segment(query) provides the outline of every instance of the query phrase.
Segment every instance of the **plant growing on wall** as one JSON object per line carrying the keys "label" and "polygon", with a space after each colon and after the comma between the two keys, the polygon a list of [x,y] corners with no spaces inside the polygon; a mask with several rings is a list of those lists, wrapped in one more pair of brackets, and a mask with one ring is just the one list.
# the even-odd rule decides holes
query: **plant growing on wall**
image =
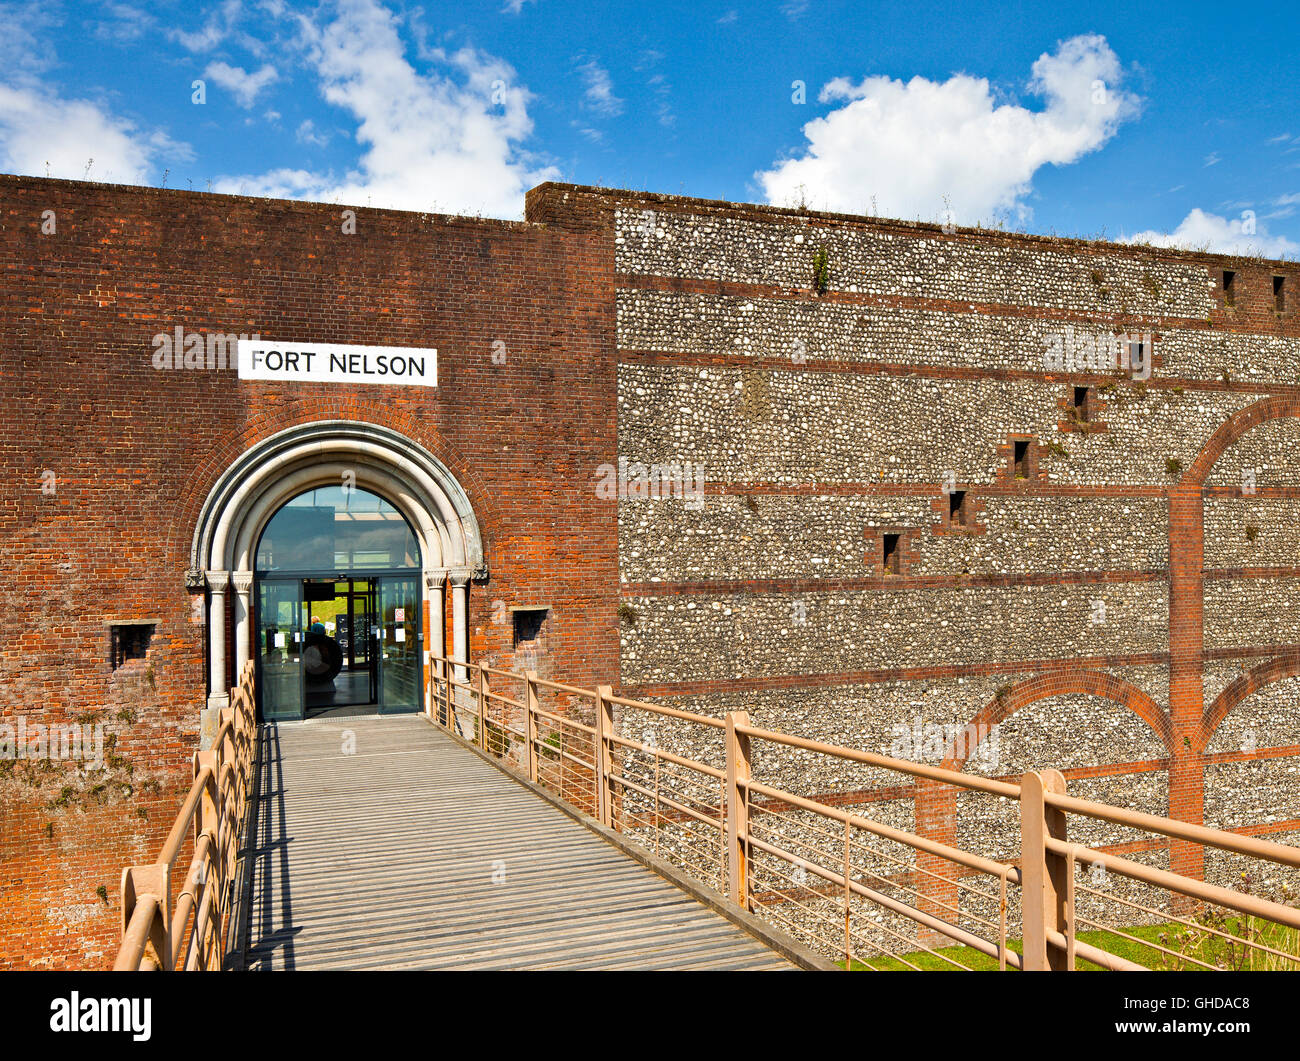
{"label": "plant growing on wall", "polygon": [[823,294],[829,289],[830,279],[829,257],[826,249],[824,245],[817,247],[813,257],[813,282],[814,290],[819,294]]}

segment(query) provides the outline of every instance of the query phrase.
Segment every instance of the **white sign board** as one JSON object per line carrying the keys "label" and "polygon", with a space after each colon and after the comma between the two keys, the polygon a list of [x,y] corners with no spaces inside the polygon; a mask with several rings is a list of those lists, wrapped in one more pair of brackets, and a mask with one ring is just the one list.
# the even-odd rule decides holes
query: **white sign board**
{"label": "white sign board", "polygon": [[237,343],[238,379],[284,382],[310,382],[415,386],[436,386],[437,376],[436,349],[239,339]]}

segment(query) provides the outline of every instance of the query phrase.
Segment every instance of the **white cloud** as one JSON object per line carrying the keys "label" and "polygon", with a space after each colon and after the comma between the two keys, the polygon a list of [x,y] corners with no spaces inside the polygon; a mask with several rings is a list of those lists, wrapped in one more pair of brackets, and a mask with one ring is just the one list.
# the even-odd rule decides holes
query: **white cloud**
{"label": "white cloud", "polygon": [[[1264,225],[1252,217],[1231,219],[1194,208],[1172,232],[1143,231],[1124,238],[1123,242],[1230,254],[1271,258],[1294,257],[1300,250],[1300,245],[1286,237],[1269,235]],[[1254,231],[1248,231],[1253,223]]]}
{"label": "white cloud", "polygon": [[520,216],[527,188],[558,176],[556,168],[535,163],[519,147],[533,132],[528,113],[529,91],[515,83],[515,72],[504,62],[469,47],[450,53],[434,48],[427,57],[434,71],[419,74],[407,59],[394,16],[373,0],[336,0],[331,21],[321,25],[304,16],[299,20],[310,67],[317,73],[324,100],[350,113],[357,122],[356,138],[365,148],[355,168],[341,177],[300,169],[281,169],[262,174],[223,177],[213,185],[219,191],[366,204],[407,209],[487,213],[498,216]]}
{"label": "white cloud", "polygon": [[103,12],[107,17],[88,24],[97,39],[121,44],[135,41],[154,28],[155,20],[147,11],[128,4],[118,3],[108,0],[103,6]]}
{"label": "white cloud", "polygon": [[147,182],[161,160],[190,161],[193,156],[187,145],[176,143],[160,131],[144,131],[130,121],[108,111],[103,105],[87,99],[66,99],[40,85],[0,85],[0,168],[7,172],[76,179],[109,180],[116,183],[139,184]]}
{"label": "white cloud", "polygon": [[268,64],[251,73],[240,67],[232,66],[222,61],[215,61],[208,64],[204,71],[203,76],[225,89],[233,95],[238,106],[244,109],[251,109],[262,90],[278,79],[278,74],[274,67]]}
{"label": "white cloud", "polygon": [[579,65],[578,70],[586,86],[584,107],[602,117],[615,117],[622,113],[624,108],[624,100],[614,95],[610,74],[593,59]]}
{"label": "white cloud", "polygon": [[321,147],[325,146],[330,138],[329,134],[317,132],[314,123],[311,119],[305,119],[298,127],[295,135],[298,142]]}
{"label": "white cloud", "polygon": [[194,32],[187,32],[178,28],[170,28],[167,35],[191,52],[205,52],[211,50],[224,41],[242,13],[242,0],[226,0],[217,9],[211,12],[200,29]]}
{"label": "white cloud", "polygon": [[157,173],[160,162],[189,160],[194,156],[186,144],[174,142],[160,129],[144,129],[129,119],[114,113],[106,103],[90,98],[67,98],[47,80],[47,72],[56,65],[56,56],[37,31],[50,31],[56,26],[48,10],[33,4],[0,11],[0,170],[22,174],[75,179],[108,180],[121,183],[146,183]]}
{"label": "white cloud", "polygon": [[1044,108],[1036,111],[1011,103],[997,104],[988,80],[957,73],[942,83],[918,77],[905,82],[882,76],[867,78],[855,85],[847,78],[832,79],[820,92],[821,102],[843,101],[840,107],[804,125],[807,144],[801,156],[784,160],[755,175],[768,201],[782,206],[803,200],[815,208],[859,212],[873,198],[881,215],[935,219],[950,205],[958,224],[973,224],[1006,210],[1024,218],[1033,175],[1044,165],[1065,165],[1102,146],[1140,108],[1138,99],[1121,88],[1123,69],[1103,36],[1085,34],[1060,43],[1054,53],[1041,55],[1033,66],[1027,91],[1046,100]]}

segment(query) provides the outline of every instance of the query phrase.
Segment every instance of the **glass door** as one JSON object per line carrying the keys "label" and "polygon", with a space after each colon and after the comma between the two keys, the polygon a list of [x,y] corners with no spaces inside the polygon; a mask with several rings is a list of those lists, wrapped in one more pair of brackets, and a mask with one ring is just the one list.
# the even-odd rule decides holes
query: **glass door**
{"label": "glass door", "polygon": [[256,644],[263,719],[267,721],[303,719],[304,713],[301,656],[305,606],[301,580],[261,579],[258,584],[256,631]]}
{"label": "glass door", "polygon": [[387,576],[375,580],[378,587],[377,640],[374,646],[379,658],[379,714],[417,712],[420,704],[422,621],[418,578],[411,576]]}

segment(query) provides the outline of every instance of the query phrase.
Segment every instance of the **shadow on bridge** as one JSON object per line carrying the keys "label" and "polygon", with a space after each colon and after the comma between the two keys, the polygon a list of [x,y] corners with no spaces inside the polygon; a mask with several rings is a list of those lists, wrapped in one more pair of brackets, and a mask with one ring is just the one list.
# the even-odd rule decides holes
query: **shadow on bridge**
{"label": "shadow on bridge", "polygon": [[784,958],[417,716],[320,720],[263,727],[259,783],[233,965],[250,969],[793,969]]}

